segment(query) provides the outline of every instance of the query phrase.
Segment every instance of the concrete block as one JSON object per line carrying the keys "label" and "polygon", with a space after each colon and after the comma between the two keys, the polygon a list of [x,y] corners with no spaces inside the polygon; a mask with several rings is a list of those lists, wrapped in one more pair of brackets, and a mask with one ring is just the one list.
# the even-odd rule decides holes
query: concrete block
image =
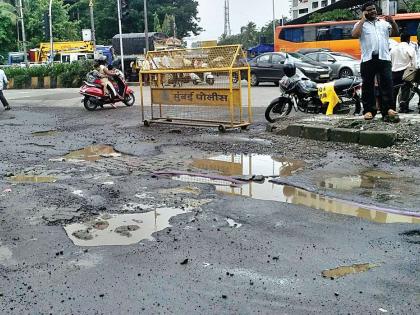
{"label": "concrete block", "polygon": [[354,129],[342,128],[332,128],[330,132],[329,139],[330,141],[337,142],[354,143],[358,143],[359,141],[359,130]]}
{"label": "concrete block", "polygon": [[332,128],[327,126],[311,125],[307,125],[303,127],[303,132],[302,136],[303,138],[316,140],[323,141],[327,141],[329,140],[329,136],[331,129]]}
{"label": "concrete block", "polygon": [[31,77],[31,87],[32,89],[36,89],[38,86],[38,77]]}
{"label": "concrete block", "polygon": [[383,148],[391,146],[396,142],[397,136],[396,132],[392,131],[361,131],[360,133],[359,144],[364,145],[366,145]]}
{"label": "concrete block", "polygon": [[302,124],[294,124],[287,126],[286,132],[287,130],[287,135],[293,137],[301,137],[303,132],[303,129],[304,125]]}

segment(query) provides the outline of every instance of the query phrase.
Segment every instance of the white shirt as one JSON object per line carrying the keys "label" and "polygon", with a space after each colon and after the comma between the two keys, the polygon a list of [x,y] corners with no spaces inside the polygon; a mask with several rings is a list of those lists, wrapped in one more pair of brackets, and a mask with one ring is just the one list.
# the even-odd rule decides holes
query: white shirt
{"label": "white shirt", "polygon": [[407,43],[406,42],[402,42],[397,45],[391,50],[392,70],[394,72],[402,71],[408,68],[409,67],[415,67],[416,65],[416,52],[414,48]]}
{"label": "white shirt", "polygon": [[419,70],[420,68],[420,49],[418,43],[414,42],[410,42],[410,46],[413,47],[416,53],[416,66]]}
{"label": "white shirt", "polygon": [[7,85],[8,81],[7,77],[6,77],[5,73],[1,68],[0,70],[0,90],[3,90],[6,85]]}
{"label": "white shirt", "polygon": [[[391,58],[389,50],[389,38],[390,32],[392,28],[391,24],[383,20],[378,19],[375,21],[365,21],[363,25],[360,39],[362,58],[362,62],[366,62],[372,59],[372,55],[375,51],[375,54],[379,54],[379,59],[389,61],[391,61]],[[361,22],[357,22],[354,27],[355,28]]]}

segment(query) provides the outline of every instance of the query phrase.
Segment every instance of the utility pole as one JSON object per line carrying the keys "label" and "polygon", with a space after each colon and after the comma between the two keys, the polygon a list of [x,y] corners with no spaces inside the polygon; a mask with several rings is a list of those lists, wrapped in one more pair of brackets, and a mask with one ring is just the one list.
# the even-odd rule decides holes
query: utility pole
{"label": "utility pole", "polygon": [[121,65],[121,70],[124,74],[124,61],[123,44],[122,33],[121,14],[121,4],[120,0],[117,0],[118,17],[119,31],[120,47]]}
{"label": "utility pole", "polygon": [[229,4],[229,0],[225,0],[224,11],[224,34],[225,36],[229,36],[231,35],[230,20],[230,13]]}
{"label": "utility pole", "polygon": [[52,24],[52,0],[50,0],[49,5],[49,20],[50,38],[50,63],[53,63],[54,57],[53,41]]}
{"label": "utility pole", "polygon": [[90,10],[91,28],[92,38],[93,46],[93,50],[95,53],[96,49],[96,44],[95,29],[94,22],[93,5],[93,0],[90,0],[89,5]]}
{"label": "utility pole", "polygon": [[272,4],[273,18],[273,43],[275,42],[276,32],[276,27],[275,12],[275,4],[274,0],[272,0]]}
{"label": "utility pole", "polygon": [[27,56],[26,38],[25,31],[23,15],[22,0],[19,0],[19,18],[21,22],[22,34],[22,40],[24,55],[24,60],[27,67],[29,66]]}
{"label": "utility pole", "polygon": [[149,44],[148,27],[148,19],[147,14],[148,16],[147,7],[147,0],[143,0],[144,4],[144,29],[146,45],[146,49],[145,53],[147,53],[149,50]]}

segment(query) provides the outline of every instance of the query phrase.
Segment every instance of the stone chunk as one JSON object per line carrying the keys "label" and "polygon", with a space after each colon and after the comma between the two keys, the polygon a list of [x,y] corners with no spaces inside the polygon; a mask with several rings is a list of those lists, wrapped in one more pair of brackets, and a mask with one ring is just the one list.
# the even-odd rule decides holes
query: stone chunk
{"label": "stone chunk", "polygon": [[292,124],[287,127],[287,135],[293,137],[301,137],[302,135],[304,125],[302,124]]}

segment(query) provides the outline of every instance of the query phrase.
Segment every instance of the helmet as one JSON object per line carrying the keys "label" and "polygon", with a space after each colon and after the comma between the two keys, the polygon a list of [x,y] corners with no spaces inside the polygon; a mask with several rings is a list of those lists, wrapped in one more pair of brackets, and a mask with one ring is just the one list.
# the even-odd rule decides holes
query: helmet
{"label": "helmet", "polygon": [[284,72],[284,73],[287,77],[291,77],[295,75],[296,73],[296,67],[294,63],[285,63],[283,68]]}

